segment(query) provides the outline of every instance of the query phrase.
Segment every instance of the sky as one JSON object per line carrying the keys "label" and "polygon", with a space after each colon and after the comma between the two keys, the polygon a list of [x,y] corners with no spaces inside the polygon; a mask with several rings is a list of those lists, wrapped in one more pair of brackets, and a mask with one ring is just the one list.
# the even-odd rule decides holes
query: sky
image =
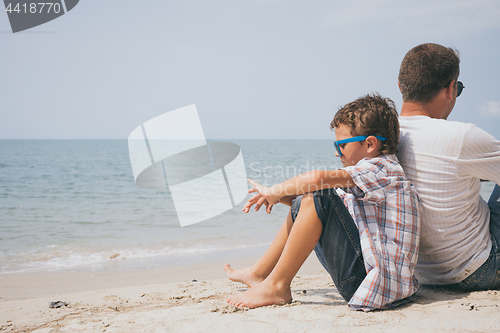
{"label": "sky", "polygon": [[500,139],[500,0],[414,0],[292,1],[279,0],[175,1],[81,0],[74,9],[53,21],[19,33],[12,33],[6,12],[0,14],[0,139],[126,139],[133,129],[148,120],[169,111],[196,103],[206,139],[335,139],[328,126],[339,107],[365,94],[377,92],[394,100],[399,111],[402,103],[397,84],[400,63],[408,50],[421,43],[432,42],[455,48],[460,52],[461,64],[460,79],[466,87],[448,120],[473,123]]}

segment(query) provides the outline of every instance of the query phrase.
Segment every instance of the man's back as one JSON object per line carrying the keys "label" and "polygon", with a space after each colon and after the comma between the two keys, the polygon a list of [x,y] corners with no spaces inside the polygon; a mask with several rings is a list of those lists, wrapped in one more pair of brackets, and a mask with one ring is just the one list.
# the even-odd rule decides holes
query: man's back
{"label": "man's back", "polygon": [[400,142],[397,155],[408,177],[419,193],[421,199],[422,215],[420,252],[417,267],[417,278],[424,284],[450,284],[460,282],[483,264],[489,256],[491,245],[489,226],[489,208],[479,194],[480,188],[480,178],[489,179],[499,183],[500,143],[488,134],[473,125],[430,118],[425,116],[400,117]]}

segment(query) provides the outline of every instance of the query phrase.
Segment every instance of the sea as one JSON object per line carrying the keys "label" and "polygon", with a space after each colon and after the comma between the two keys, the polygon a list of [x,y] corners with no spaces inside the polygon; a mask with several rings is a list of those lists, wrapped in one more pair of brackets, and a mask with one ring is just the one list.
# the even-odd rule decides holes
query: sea
{"label": "sea", "polygon": [[[242,210],[245,200],[229,211],[205,221],[184,227],[180,226],[173,201],[168,188],[160,190],[143,189],[135,184],[130,160],[127,140],[0,140],[0,274],[12,274],[54,271],[115,271],[162,268],[262,253],[270,243],[288,214],[288,206],[276,205],[270,215],[262,209],[244,214]],[[272,185],[309,170],[341,168],[341,163],[334,155],[333,140],[229,140],[240,146],[248,177],[266,185]],[[486,199],[495,185],[487,181],[482,187],[482,195]]]}

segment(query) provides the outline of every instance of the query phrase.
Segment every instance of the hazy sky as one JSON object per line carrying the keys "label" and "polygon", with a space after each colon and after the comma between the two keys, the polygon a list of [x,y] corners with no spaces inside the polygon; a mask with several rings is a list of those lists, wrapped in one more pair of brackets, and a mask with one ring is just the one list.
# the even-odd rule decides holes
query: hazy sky
{"label": "hazy sky", "polygon": [[6,13],[0,13],[0,139],[126,139],[131,131],[143,122],[168,111],[192,104],[196,104],[207,139],[334,139],[329,124],[338,107],[362,95],[376,91],[394,100],[400,110],[401,97],[396,83],[401,59],[409,49],[421,43],[433,42],[457,48],[461,57],[461,80],[466,87],[449,119],[474,123],[500,139],[500,0],[423,0],[296,1],[274,0],[178,1],[82,0],[73,10],[57,19],[24,32],[12,34]]}

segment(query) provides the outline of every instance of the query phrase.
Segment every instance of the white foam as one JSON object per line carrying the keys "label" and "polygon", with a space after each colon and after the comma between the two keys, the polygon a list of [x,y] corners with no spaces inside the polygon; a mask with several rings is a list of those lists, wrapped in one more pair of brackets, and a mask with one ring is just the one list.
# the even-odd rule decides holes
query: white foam
{"label": "white foam", "polygon": [[[114,250],[109,250],[97,252],[79,251],[68,251],[60,249],[56,251],[48,252],[47,251],[32,253],[22,256],[9,256],[4,254],[0,254],[1,263],[0,268],[0,274],[9,274],[53,270],[68,269],[87,266],[97,264],[103,264],[115,261],[138,259],[155,258],[163,256],[173,257],[179,255],[200,254],[223,251],[241,249],[258,246],[267,245],[267,243],[262,244],[251,244],[230,246],[200,245],[189,247],[164,247],[159,249],[145,248],[138,248]],[[50,247],[57,247],[52,244]]]}

